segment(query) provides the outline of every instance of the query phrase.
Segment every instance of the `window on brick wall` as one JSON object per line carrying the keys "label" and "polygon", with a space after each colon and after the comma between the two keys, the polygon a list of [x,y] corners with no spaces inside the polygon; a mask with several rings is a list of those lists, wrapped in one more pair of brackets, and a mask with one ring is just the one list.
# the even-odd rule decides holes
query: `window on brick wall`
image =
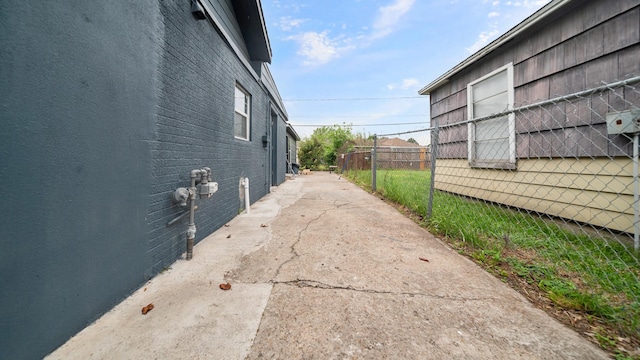
{"label": "window on brick wall", "polygon": [[[515,169],[515,117],[513,113],[504,116],[468,123],[468,153],[470,166],[474,167],[487,168]],[[500,113],[513,108],[514,99],[513,76],[513,67],[511,63],[467,85],[468,106],[468,113],[469,119],[481,118]]]}
{"label": "window on brick wall", "polygon": [[246,140],[249,140],[250,128],[250,114],[251,96],[242,88],[237,83],[235,88],[234,115],[234,134],[235,138]]}

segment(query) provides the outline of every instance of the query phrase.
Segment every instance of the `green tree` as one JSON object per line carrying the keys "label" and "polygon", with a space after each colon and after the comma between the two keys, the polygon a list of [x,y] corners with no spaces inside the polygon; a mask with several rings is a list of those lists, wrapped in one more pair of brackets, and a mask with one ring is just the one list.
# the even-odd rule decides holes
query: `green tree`
{"label": "green tree", "polygon": [[336,165],[337,154],[337,150],[341,148],[346,142],[355,139],[350,126],[332,125],[334,126],[325,126],[315,129],[311,136],[303,141],[300,148],[299,155],[301,166],[316,169],[323,165],[327,166],[332,165]]}
{"label": "green tree", "polygon": [[300,163],[303,168],[316,169],[323,163],[323,149],[322,145],[317,138],[312,137],[305,140],[301,143],[298,154]]}
{"label": "green tree", "polygon": [[414,138],[409,138],[407,141],[407,142],[415,144],[419,144],[418,143]]}

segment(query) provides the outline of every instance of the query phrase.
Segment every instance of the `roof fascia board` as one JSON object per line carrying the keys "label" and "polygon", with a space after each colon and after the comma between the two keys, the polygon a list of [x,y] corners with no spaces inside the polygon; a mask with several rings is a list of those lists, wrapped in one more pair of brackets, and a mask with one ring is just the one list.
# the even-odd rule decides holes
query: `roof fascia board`
{"label": "roof fascia board", "polygon": [[260,0],[232,0],[232,5],[241,29],[242,35],[245,39],[251,59],[255,61],[271,62],[272,54],[264,19]]}
{"label": "roof fascia board", "polygon": [[258,11],[258,18],[260,19],[260,23],[262,30],[264,38],[265,39],[268,52],[269,59],[271,60],[272,56],[272,51],[268,34],[265,22],[260,0],[255,0]]}
{"label": "roof fascia board", "polygon": [[298,141],[302,140],[295,130],[291,124],[287,122],[287,131],[293,135],[295,140]]}
{"label": "roof fascia board", "polygon": [[419,95],[429,95],[432,91],[448,82],[451,77],[501,46],[510,40],[519,35],[557,10],[573,0],[553,0],[538,11],[530,16],[501,36],[470,56],[450,70],[433,81],[419,91]]}
{"label": "roof fascia board", "polygon": [[224,38],[227,43],[232,49],[243,64],[244,66],[254,78],[256,81],[260,82],[260,77],[253,69],[250,63],[250,60],[245,57],[243,53],[234,42],[232,37],[225,31],[221,23],[221,20],[216,17],[214,12],[207,3],[207,1],[195,0],[200,4],[204,10],[208,18]]}

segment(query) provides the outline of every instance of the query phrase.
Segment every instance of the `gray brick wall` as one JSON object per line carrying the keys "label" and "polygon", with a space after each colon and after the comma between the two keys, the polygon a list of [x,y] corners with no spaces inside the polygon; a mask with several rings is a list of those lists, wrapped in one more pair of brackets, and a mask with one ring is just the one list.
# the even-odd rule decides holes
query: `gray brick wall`
{"label": "gray brick wall", "polygon": [[[268,96],[262,86],[242,64],[209,21],[195,21],[190,12],[189,2],[179,1],[161,1],[165,38],[160,71],[161,82],[157,129],[152,147],[153,165],[150,211],[147,217],[149,232],[149,253],[152,263],[147,275],[152,276],[176,260],[186,249],[186,218],[168,228],[164,225],[183,210],[170,202],[171,194],[176,187],[188,186],[190,170],[207,166],[212,169],[213,180],[219,183],[219,191],[210,199],[198,200],[199,208],[196,213],[196,243],[233,218],[243,206],[239,196],[239,178],[246,177],[250,178],[251,201],[255,201],[266,194],[268,149],[263,147],[262,136],[267,134],[270,121]],[[235,139],[233,135],[234,91],[236,82],[251,94],[251,130],[250,141]]]}
{"label": "gray brick wall", "polygon": [[3,130],[0,134],[0,196],[3,200],[0,221],[0,359],[37,359],[43,357],[143,283],[145,270],[151,264],[146,255],[147,228],[146,219],[152,159],[150,148],[158,100],[156,75],[159,63],[159,40],[162,36],[158,4],[131,0],[71,2],[67,1],[31,2],[3,0],[0,4],[0,115]]}
{"label": "gray brick wall", "polygon": [[[239,178],[250,177],[252,203],[266,194],[271,183],[271,148],[263,147],[262,136],[271,133],[271,101],[262,83],[247,69],[211,23],[192,18],[189,0],[161,0],[142,4],[138,1],[34,2],[3,0],[0,9],[0,118],[4,123],[0,138],[0,195],[4,200],[0,222],[0,239],[0,255],[0,359],[42,358],[178,258],[186,250],[186,218],[168,228],[165,224],[183,211],[170,201],[174,189],[190,185],[190,170],[209,166],[220,189],[211,199],[198,201],[196,241],[200,241],[237,215],[242,206],[239,195]],[[234,88],[237,81],[252,95],[250,141],[236,140],[233,135]]]}

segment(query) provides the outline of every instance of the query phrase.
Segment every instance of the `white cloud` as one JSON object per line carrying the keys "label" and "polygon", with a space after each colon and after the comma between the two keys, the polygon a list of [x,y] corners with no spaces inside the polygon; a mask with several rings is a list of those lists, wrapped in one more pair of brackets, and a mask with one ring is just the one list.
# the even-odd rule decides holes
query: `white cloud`
{"label": "white cloud", "polygon": [[[493,0],[491,4],[494,8],[486,14],[488,18],[493,19],[493,23],[488,24],[488,28],[483,31],[478,35],[476,41],[469,47],[465,50],[471,54],[476,52],[493,40],[503,31],[516,24],[510,24],[516,20],[507,20],[510,19],[523,19],[532,13],[551,1],[552,0],[533,0],[507,1]],[[499,18],[503,19],[500,23],[496,22],[494,18]]]}
{"label": "white cloud", "polygon": [[420,83],[417,79],[411,78],[407,79],[403,79],[402,83],[401,88],[407,90],[405,89],[410,89],[420,85]]}
{"label": "white cloud", "polygon": [[[411,9],[416,0],[395,0],[389,5],[380,7],[376,18],[371,26],[365,26],[361,27],[365,34],[344,35],[333,38],[329,37],[329,30],[305,32],[287,37],[285,40],[295,40],[299,46],[297,54],[302,57],[304,66],[316,66],[325,64],[335,59],[340,58],[342,54],[357,47],[366,47],[374,40],[384,37],[393,32],[403,16]],[[307,19],[294,19],[290,17],[281,17],[277,26],[284,31],[290,31],[301,26]],[[328,24],[334,28],[340,28],[344,31],[348,28],[347,24]]]}
{"label": "white cloud", "polygon": [[544,5],[549,2],[551,1],[549,0],[536,0],[532,1],[526,0],[524,1],[508,1],[507,0],[506,5],[517,7],[534,8],[538,8]]}
{"label": "white cloud", "polygon": [[305,22],[307,20],[301,19],[294,19],[288,16],[284,17],[281,17],[276,25],[282,30],[285,31],[290,31],[294,29],[294,28],[298,28],[301,24]]}
{"label": "white cloud", "polygon": [[403,15],[409,11],[416,0],[395,0],[393,4],[381,7],[378,10],[378,15],[373,25],[374,32],[372,38],[380,38],[389,34],[393,31],[395,26],[400,20]]}
{"label": "white cloud", "polygon": [[479,34],[477,39],[475,43],[466,49],[467,52],[471,54],[479,50],[491,41],[491,40],[501,33],[494,25],[490,31],[484,31]]}
{"label": "white cloud", "polygon": [[414,78],[410,78],[406,79],[403,79],[401,83],[395,83],[389,84],[386,86],[388,90],[402,89],[403,90],[415,89],[419,88],[420,84],[420,81]]}
{"label": "white cloud", "polygon": [[337,39],[333,39],[329,38],[327,30],[321,33],[315,32],[307,32],[287,38],[287,40],[294,40],[298,42],[299,46],[297,54],[304,57],[303,64],[307,66],[314,66],[321,65],[340,57],[340,52],[350,49],[347,47],[340,47],[340,41]]}

